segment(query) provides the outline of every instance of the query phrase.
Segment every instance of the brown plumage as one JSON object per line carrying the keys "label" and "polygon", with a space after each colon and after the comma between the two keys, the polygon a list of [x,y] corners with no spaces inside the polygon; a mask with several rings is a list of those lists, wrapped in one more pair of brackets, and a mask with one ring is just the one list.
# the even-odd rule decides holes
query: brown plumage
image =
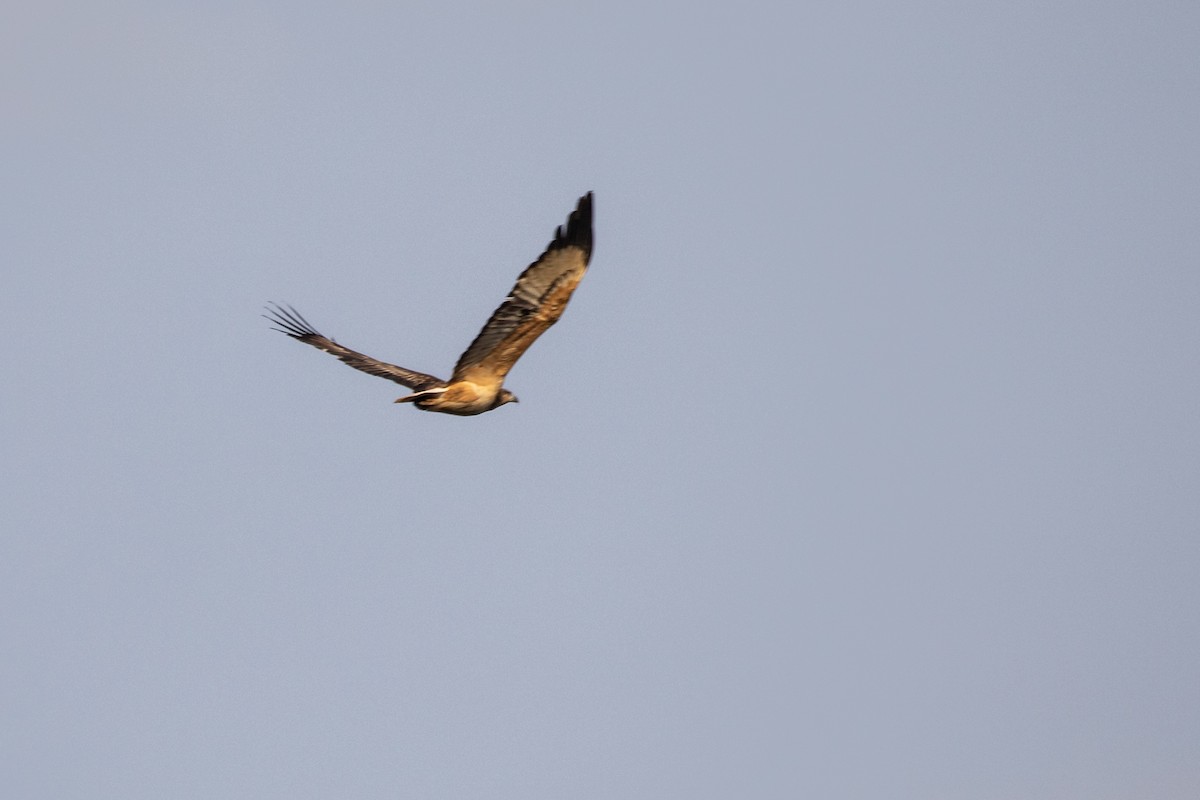
{"label": "brown plumage", "polygon": [[566,224],[557,229],[554,238],[542,255],[522,272],[510,293],[459,359],[449,381],[380,361],[345,347],[322,335],[293,308],[272,304],[266,316],[282,333],[332,354],[350,366],[373,375],[386,378],[415,391],[394,402],[411,402],[422,410],[474,416],[518,399],[502,385],[510,369],[531,344],[560,317],[587,268],[593,244],[591,191],[580,199]]}

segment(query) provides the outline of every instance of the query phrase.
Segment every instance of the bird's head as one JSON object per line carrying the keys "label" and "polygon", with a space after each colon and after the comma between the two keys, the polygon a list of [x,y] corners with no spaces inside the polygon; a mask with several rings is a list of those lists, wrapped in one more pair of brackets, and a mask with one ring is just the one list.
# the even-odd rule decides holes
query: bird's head
{"label": "bird's head", "polygon": [[517,396],[507,389],[502,389],[497,397],[497,399],[494,408],[509,403],[515,403],[519,402]]}

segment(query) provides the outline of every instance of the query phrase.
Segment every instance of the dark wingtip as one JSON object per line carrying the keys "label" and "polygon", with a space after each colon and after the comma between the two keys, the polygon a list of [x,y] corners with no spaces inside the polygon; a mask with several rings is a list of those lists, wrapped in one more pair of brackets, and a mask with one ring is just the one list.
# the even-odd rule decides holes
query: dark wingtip
{"label": "dark wingtip", "polygon": [[593,229],[593,193],[590,191],[580,198],[575,209],[568,217],[565,229],[561,225],[556,229],[555,238],[548,249],[558,249],[572,246],[581,248],[589,258],[593,247],[594,238]]}
{"label": "dark wingtip", "polygon": [[261,315],[273,324],[272,330],[276,330],[293,338],[302,340],[306,337],[321,335],[310,323],[291,306],[284,306],[270,301],[264,308],[269,313]]}

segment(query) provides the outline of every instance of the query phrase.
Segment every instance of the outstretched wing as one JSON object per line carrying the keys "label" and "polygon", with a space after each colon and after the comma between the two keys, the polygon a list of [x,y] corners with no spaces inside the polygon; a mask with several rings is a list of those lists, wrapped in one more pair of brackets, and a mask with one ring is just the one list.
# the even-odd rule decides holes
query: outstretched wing
{"label": "outstretched wing", "polygon": [[391,380],[406,387],[420,391],[445,385],[443,381],[435,377],[380,361],[340,345],[321,334],[293,308],[273,304],[263,316],[276,325],[274,329],[300,341],[332,354],[348,365],[364,372]]}
{"label": "outstretched wing", "polygon": [[485,385],[499,385],[517,360],[540,335],[560,318],[573,292],[585,273],[593,246],[592,209],[592,192],[579,199],[576,209],[570,214],[565,227],[558,227],[554,238],[540,258],[524,270],[511,291],[458,361],[451,381],[466,380]]}

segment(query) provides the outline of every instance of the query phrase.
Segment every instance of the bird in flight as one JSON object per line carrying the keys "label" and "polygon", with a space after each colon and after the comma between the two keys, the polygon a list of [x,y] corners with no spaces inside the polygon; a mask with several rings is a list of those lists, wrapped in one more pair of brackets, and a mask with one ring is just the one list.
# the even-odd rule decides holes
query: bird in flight
{"label": "bird in flight", "polygon": [[459,359],[449,381],[378,360],[341,345],[317,331],[296,309],[271,303],[265,316],[282,333],[333,355],[353,368],[394,381],[414,391],[394,402],[411,403],[421,410],[466,416],[480,414],[519,399],[502,385],[510,369],[535,340],[559,319],[575,289],[586,272],[593,245],[592,212],[592,192],[581,197],[564,227],[560,225],[545,252],[522,272],[512,290]]}

